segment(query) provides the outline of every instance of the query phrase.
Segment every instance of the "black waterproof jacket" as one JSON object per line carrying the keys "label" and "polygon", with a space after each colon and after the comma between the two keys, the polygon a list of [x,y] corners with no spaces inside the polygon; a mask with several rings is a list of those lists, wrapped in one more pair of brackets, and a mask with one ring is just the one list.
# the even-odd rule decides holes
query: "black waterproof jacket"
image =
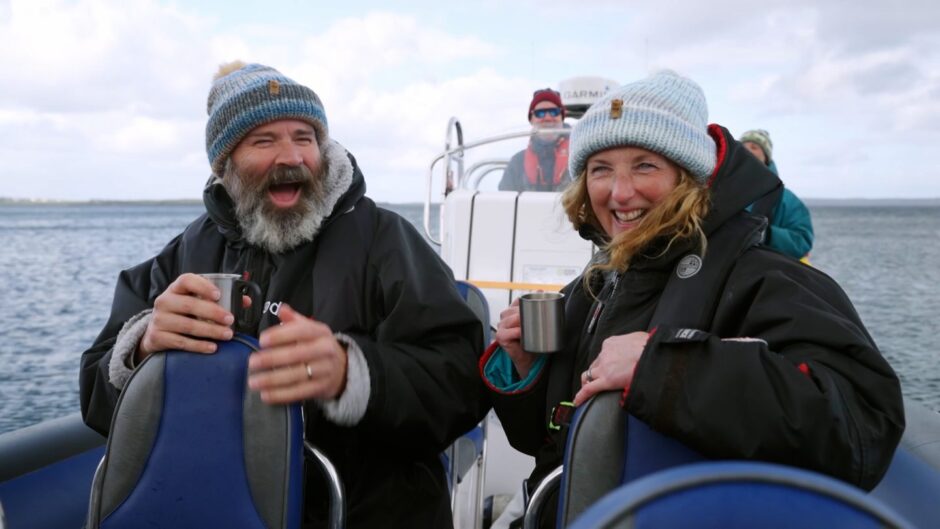
{"label": "black waterproof jacket", "polygon": [[[475,371],[481,347],[481,324],[454,289],[452,273],[408,221],[366,199],[364,178],[350,155],[353,173],[352,183],[312,242],[276,256],[244,243],[234,219],[231,203],[221,184],[207,186],[204,198],[208,211],[165,247],[158,256],[120,273],[110,318],[92,347],[82,355],[80,381],[82,411],[87,425],[106,435],[119,391],[109,381],[108,366],[117,334],[126,320],[152,306],[156,297],[181,273],[247,273],[263,287],[266,308],[258,330],[277,324],[276,309],[282,301],[355,340],[365,355],[371,380],[370,396],[364,417],[354,426],[339,426],[327,420],[314,402],[305,403],[307,438],[335,463],[345,487],[349,528],[379,528],[452,527],[449,496],[439,455],[454,439],[474,426],[485,414],[487,394]],[[307,479],[305,527],[326,526],[327,490],[314,471]]]}
{"label": "black waterproof jacket", "polygon": [[[677,327],[661,321],[644,350],[624,402],[625,409],[657,430],[680,440],[708,457],[762,460],[802,467],[828,474],[865,489],[873,489],[887,469],[905,426],[899,379],[877,349],[844,291],[825,273],[761,246],[753,246],[736,259],[709,321],[701,333],[676,333]],[[679,260],[690,248],[675,247],[660,258],[638,259],[620,278],[612,295],[612,280],[595,288],[605,305],[591,333],[588,315],[595,313],[596,303],[583,289],[580,277],[566,287],[566,349],[549,357],[536,382],[527,391],[511,394],[494,391],[494,405],[512,446],[537,458],[530,486],[561,463],[565,432],[553,433],[546,428],[553,405],[571,400],[580,387],[580,375],[598,354],[606,337],[649,330],[659,299]],[[718,145],[718,165],[712,181],[712,206],[703,226],[709,236],[729,219],[780,182],[721,127],[712,125],[709,131]]]}

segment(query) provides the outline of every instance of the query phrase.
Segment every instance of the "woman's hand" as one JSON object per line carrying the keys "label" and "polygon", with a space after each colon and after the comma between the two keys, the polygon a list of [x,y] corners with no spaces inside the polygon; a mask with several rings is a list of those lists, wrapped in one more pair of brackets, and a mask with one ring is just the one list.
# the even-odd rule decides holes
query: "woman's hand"
{"label": "woman's hand", "polygon": [[641,356],[649,338],[649,333],[643,332],[634,332],[624,335],[611,336],[604,340],[601,350],[597,357],[581,375],[582,387],[574,399],[574,404],[578,406],[597,393],[610,390],[628,390],[632,382],[636,366]]}
{"label": "woman's hand", "polygon": [[519,306],[519,298],[513,301],[509,307],[500,313],[500,320],[497,327],[496,340],[499,344],[509,355],[521,379],[526,378],[536,358],[535,354],[524,351],[521,345],[521,322]]}

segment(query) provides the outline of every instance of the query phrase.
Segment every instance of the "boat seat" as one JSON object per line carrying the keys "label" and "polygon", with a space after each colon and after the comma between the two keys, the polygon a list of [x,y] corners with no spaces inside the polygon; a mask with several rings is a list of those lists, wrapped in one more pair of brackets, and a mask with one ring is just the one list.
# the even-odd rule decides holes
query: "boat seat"
{"label": "boat seat", "polygon": [[481,290],[470,282],[463,280],[456,280],[456,285],[458,292],[481,322],[483,325],[483,339],[484,347],[490,343],[491,339],[490,314],[487,299]]}
{"label": "boat seat", "polygon": [[[479,424],[456,440],[444,453],[442,457],[448,478],[451,497],[451,507],[455,517],[459,517],[458,504],[459,487],[468,477],[471,470],[476,469],[476,474],[472,480],[468,503],[473,515],[473,527],[477,527],[479,518],[483,509],[483,488],[485,476],[486,441],[486,418]],[[483,325],[483,343],[485,348],[491,338],[489,312],[487,300],[480,289],[467,281],[456,280],[456,289]]]}
{"label": "boat seat", "polygon": [[[596,396],[577,409],[570,425],[566,444],[564,464],[546,478],[532,495],[525,515],[525,527],[537,527],[548,513],[549,498],[559,497],[556,527],[567,527],[604,496],[614,490],[669,469],[702,464],[706,458],[678,441],[654,431],[646,424],[621,409],[619,392],[607,392]],[[848,489],[878,510],[885,506],[895,518],[906,520],[904,527],[932,527],[940,517],[940,503],[936,502],[934,492],[940,488],[940,471],[929,464],[931,453],[940,443],[938,431],[912,431],[906,433],[882,482],[870,494],[826,476],[802,469],[792,469]],[[934,418],[917,415],[934,412],[908,404],[905,411],[914,424],[936,425]],[[723,464],[752,464],[744,461],[727,461]]]}
{"label": "boat seat", "polygon": [[536,527],[547,513],[545,509],[551,503],[548,498],[559,497],[556,519],[556,527],[565,527],[603,496],[623,484],[666,468],[703,461],[705,457],[676,440],[655,432],[649,426],[624,411],[620,404],[621,392],[605,392],[597,395],[577,408],[569,426],[563,465],[543,481],[532,495],[526,510],[526,527]]}
{"label": "boat seat", "polygon": [[829,477],[811,471],[773,464],[735,461],[698,463],[660,471],[625,485],[604,497],[575,520],[569,529],[595,529],[627,527],[638,529],[670,527],[735,529],[739,528],[786,529],[826,529],[838,527],[850,527],[854,529],[909,528],[913,527],[890,508],[858,489]]}
{"label": "boat seat", "polygon": [[[263,403],[258,394],[247,389],[247,358],[258,346],[256,339],[238,334],[232,341],[220,343],[216,354],[209,355],[177,351],[152,354],[136,369],[119,398],[112,421],[107,447],[93,481],[87,527],[94,529],[141,527],[168,528],[226,527],[231,528],[300,528],[303,505],[303,467],[305,446],[300,405],[274,406]],[[338,499],[331,490],[331,519],[344,516],[341,491]],[[338,480],[328,461],[307,444],[307,454]]]}
{"label": "boat seat", "polygon": [[86,519],[91,480],[104,452],[105,439],[85,425],[80,413],[76,413],[34,425],[0,436],[0,506],[5,512],[7,527],[18,529],[44,529],[52,527],[81,527]]}

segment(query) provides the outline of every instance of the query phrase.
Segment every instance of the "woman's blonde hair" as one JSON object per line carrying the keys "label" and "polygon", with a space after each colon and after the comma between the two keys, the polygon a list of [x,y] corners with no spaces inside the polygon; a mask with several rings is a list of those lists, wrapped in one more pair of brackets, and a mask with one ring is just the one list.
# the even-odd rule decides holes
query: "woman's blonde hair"
{"label": "woman's blonde hair", "polygon": [[[583,277],[586,290],[591,293],[590,280],[595,273],[611,270],[621,272],[626,271],[635,257],[646,249],[655,253],[646,257],[655,258],[665,254],[678,241],[689,240],[698,246],[700,254],[704,255],[707,241],[701,225],[709,209],[710,202],[708,189],[684,169],[680,168],[677,185],[664,200],[651,209],[635,228],[619,234],[610,241],[593,210],[588,192],[586,170],[582,171],[562,195],[562,204],[567,215],[576,230],[580,230],[587,225],[603,233],[606,243],[601,247],[606,259],[589,266]],[[653,241],[661,241],[665,244],[652,245]]]}

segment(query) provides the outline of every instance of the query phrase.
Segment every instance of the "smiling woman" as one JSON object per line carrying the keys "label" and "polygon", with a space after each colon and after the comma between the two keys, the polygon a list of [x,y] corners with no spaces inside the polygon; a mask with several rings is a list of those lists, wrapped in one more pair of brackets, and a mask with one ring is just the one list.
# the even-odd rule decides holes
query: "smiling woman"
{"label": "smiling woman", "polygon": [[587,161],[587,188],[594,214],[608,236],[613,237],[636,228],[648,212],[663,201],[676,187],[680,174],[678,166],[662,156],[642,148],[628,147],[618,147],[592,154]]}
{"label": "smiling woman", "polygon": [[826,473],[870,490],[886,471],[904,426],[899,380],[878,350],[840,287],[826,275],[760,245],[766,219],[748,214],[747,206],[780,185],[779,179],[718,125],[708,125],[706,98],[697,84],[668,70],[611,91],[589,108],[572,130],[569,169],[575,179],[562,196],[563,207],[575,229],[601,249],[581,277],[565,286],[565,348],[552,356],[525,351],[520,342],[520,316],[517,302],[501,313],[495,341],[481,361],[483,375],[494,396],[494,405],[512,445],[536,457],[536,467],[528,483],[533,487],[561,463],[567,430],[540,419],[563,402],[579,406],[600,392],[616,391],[628,413],[707,457],[751,459],[788,464]]}

